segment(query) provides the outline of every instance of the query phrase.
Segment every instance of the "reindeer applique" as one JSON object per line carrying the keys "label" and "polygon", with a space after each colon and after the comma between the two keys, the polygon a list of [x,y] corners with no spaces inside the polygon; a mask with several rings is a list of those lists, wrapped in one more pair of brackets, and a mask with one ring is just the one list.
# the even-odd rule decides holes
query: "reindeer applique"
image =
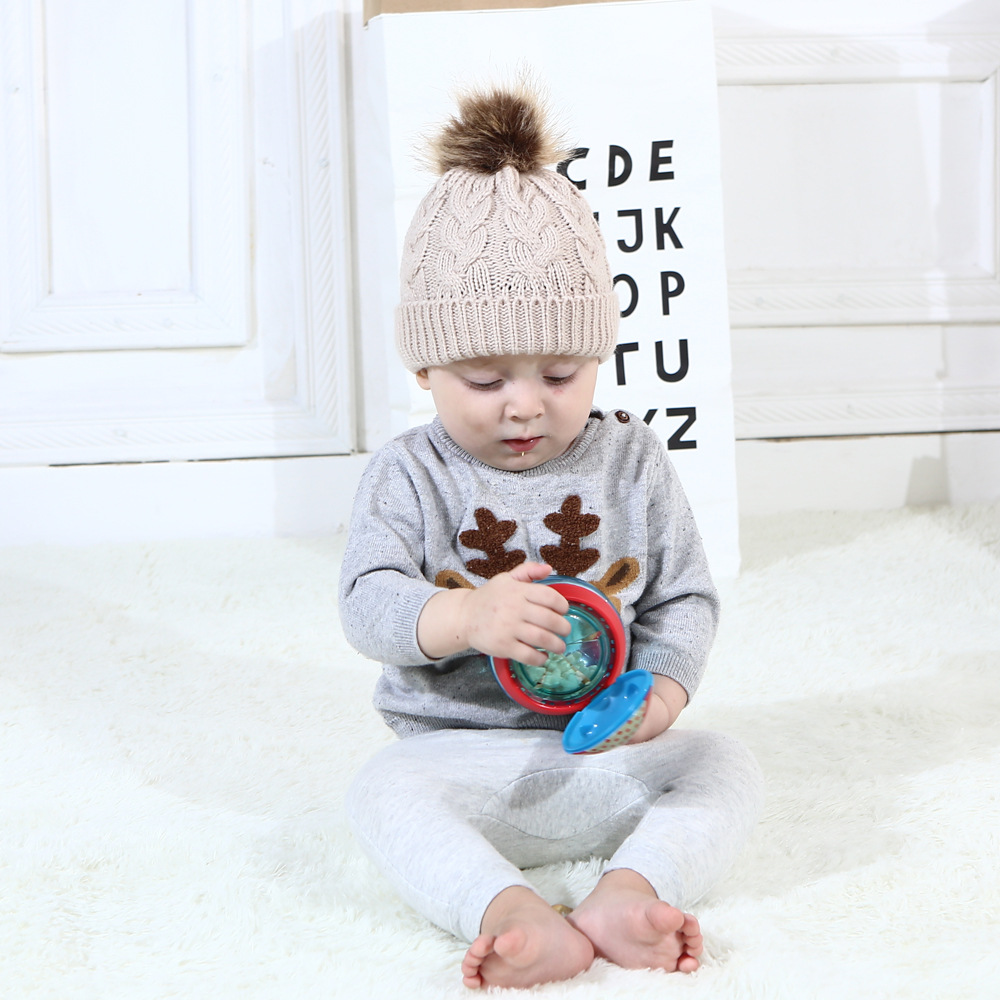
{"label": "reindeer applique", "polygon": [[[594,533],[600,524],[600,515],[582,513],[582,501],[578,495],[569,495],[559,509],[546,515],[542,523],[560,538],[559,545],[545,545],[540,548],[540,556],[560,575],[579,578],[599,561],[601,554],[597,548],[581,548],[581,540]],[[483,552],[487,558],[468,559],[464,564],[471,573],[484,579],[509,571],[524,562],[528,556],[522,549],[506,549],[506,544],[517,529],[516,521],[499,520],[491,510],[482,506],[475,511],[477,527],[459,533],[459,541],[465,547]],[[600,589],[620,613],[621,603],[617,595],[638,577],[640,568],[637,558],[623,557],[615,561],[599,579],[586,581]],[[455,570],[443,570],[436,575],[435,584],[446,589],[475,588],[474,584]]]}

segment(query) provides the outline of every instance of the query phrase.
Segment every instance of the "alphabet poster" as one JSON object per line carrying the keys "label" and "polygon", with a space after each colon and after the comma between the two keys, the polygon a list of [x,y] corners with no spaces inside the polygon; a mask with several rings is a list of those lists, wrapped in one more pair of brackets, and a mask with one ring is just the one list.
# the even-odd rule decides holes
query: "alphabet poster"
{"label": "alphabet poster", "polygon": [[[454,94],[465,87],[517,80],[525,71],[541,85],[575,152],[559,169],[581,189],[597,216],[606,242],[622,316],[616,356],[601,367],[596,402],[602,409],[628,409],[658,431],[685,486],[717,578],[735,578],[739,567],[733,414],[719,160],[716,82],[710,8],[703,0],[659,0],[655,2],[619,2],[522,9],[384,14],[373,19],[363,31],[369,122],[358,122],[388,151],[392,192],[370,187],[367,219],[375,226],[379,210],[386,214],[397,254],[381,277],[382,296],[361,319],[370,334],[374,320],[391,334],[399,251],[412,214],[433,180],[413,156],[419,135],[454,112]],[[384,268],[387,262],[362,260],[362,267]]]}

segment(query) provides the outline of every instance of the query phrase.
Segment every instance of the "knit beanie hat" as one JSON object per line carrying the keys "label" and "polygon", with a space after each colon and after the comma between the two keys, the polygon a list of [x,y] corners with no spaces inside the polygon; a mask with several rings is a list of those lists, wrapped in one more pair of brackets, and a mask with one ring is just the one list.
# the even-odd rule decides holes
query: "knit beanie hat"
{"label": "knit beanie hat", "polygon": [[620,308],[614,293],[602,235],[586,201],[569,178],[545,166],[566,157],[549,128],[540,102],[523,88],[470,93],[459,100],[459,116],[448,121],[432,145],[432,158],[440,177],[420,204],[407,233],[402,254],[400,303],[396,310],[396,343],[404,363],[411,372],[476,357],[529,354],[572,355],[607,359],[614,353]]}

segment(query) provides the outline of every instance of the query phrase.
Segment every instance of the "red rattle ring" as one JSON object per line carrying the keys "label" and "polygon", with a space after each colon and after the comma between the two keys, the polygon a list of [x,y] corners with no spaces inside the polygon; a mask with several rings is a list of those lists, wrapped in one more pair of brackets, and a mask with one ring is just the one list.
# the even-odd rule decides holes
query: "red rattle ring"
{"label": "red rattle ring", "polygon": [[542,714],[555,715],[571,714],[585,706],[623,673],[626,651],[626,637],[623,623],[616,609],[602,592],[592,585],[576,578],[553,576],[539,582],[553,588],[567,599],[571,607],[565,616],[571,627],[564,654],[549,654],[545,666],[537,667],[506,658],[490,657],[490,663],[498,683],[511,699],[524,707]]}

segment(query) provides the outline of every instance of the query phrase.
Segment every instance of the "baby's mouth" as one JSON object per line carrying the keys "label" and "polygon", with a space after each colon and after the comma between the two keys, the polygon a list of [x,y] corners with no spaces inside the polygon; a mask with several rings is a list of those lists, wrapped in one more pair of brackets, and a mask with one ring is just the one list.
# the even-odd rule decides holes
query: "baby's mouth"
{"label": "baby's mouth", "polygon": [[531,437],[533,438],[515,439],[504,439],[503,443],[516,453],[523,454],[532,450],[542,439],[541,437]]}

